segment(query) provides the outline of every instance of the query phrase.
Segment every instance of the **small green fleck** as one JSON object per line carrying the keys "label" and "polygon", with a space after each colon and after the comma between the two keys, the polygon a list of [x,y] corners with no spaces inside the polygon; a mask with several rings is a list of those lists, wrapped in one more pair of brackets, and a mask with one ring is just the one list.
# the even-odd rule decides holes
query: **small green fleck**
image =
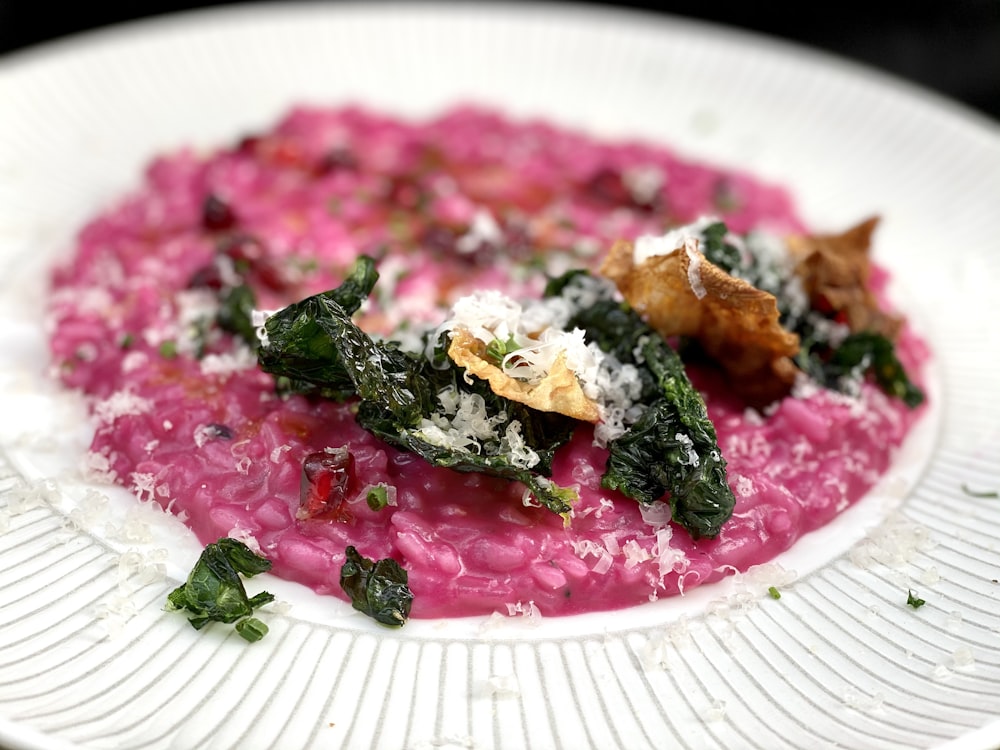
{"label": "small green fleck", "polygon": [[268,633],[269,629],[264,623],[254,617],[249,617],[240,621],[235,624],[235,629],[239,635],[249,642],[255,642],[260,640]]}
{"label": "small green fleck", "polygon": [[172,359],[176,357],[178,353],[176,341],[170,340],[164,340],[159,347],[159,352],[161,356],[167,359]]}
{"label": "small green fleck", "polygon": [[367,505],[374,511],[378,511],[388,505],[388,487],[382,483],[369,489],[367,496]]}
{"label": "small green fleck", "polygon": [[499,367],[502,363],[507,354],[520,348],[511,333],[506,341],[496,338],[487,345],[486,350],[486,359],[495,365]]}
{"label": "small green fleck", "polygon": [[776,587],[772,586],[768,588],[768,593],[771,598],[777,600],[781,598],[781,593]]}
{"label": "small green fleck", "polygon": [[916,596],[912,590],[908,590],[907,602],[906,603],[913,608],[917,609],[925,604],[925,600]]}
{"label": "small green fleck", "polygon": [[120,349],[130,349],[134,345],[135,341],[135,336],[131,333],[125,333],[121,338],[119,343]]}
{"label": "small green fleck", "polygon": [[964,483],[961,486],[963,493],[971,497],[987,499],[995,499],[1000,498],[1000,492],[993,490],[989,490],[979,491],[971,489]]}

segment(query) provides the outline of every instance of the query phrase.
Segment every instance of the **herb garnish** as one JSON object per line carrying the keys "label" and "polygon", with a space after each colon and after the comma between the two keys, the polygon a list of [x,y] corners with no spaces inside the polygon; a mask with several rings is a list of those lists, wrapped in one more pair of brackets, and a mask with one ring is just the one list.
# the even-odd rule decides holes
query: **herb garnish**
{"label": "herb garnish", "polygon": [[268,632],[267,626],[252,616],[253,610],[274,600],[274,596],[266,591],[249,598],[239,575],[249,577],[270,570],[272,562],[250,550],[243,542],[225,537],[206,546],[184,584],[168,594],[168,610],[188,610],[190,625],[199,630],[210,622],[235,623],[235,630],[246,640],[252,642],[259,640]]}
{"label": "herb garnish", "polygon": [[777,600],[781,598],[781,594],[779,590],[774,586],[770,586],[767,591],[768,594],[772,599]]}
{"label": "herb garnish", "polygon": [[413,596],[408,586],[408,576],[405,570],[390,558],[374,561],[359,554],[354,546],[348,546],[345,551],[345,561],[340,572],[340,585],[351,600],[353,607],[383,624],[395,627],[401,627],[409,617]]}
{"label": "herb garnish", "polygon": [[1000,498],[1000,492],[987,490],[979,491],[971,489],[964,483],[962,483],[961,488],[964,494],[971,497],[986,499],[995,499]]}
{"label": "herb garnish", "polygon": [[506,355],[519,348],[519,347],[512,333],[505,342],[497,337],[486,346],[486,357],[490,362],[499,367],[502,363]]}
{"label": "herb garnish", "polygon": [[913,608],[917,609],[922,606],[926,603],[924,599],[918,597],[912,590],[908,590],[907,600],[906,603]]}
{"label": "herb garnish", "polygon": [[380,484],[369,488],[366,496],[366,500],[370,509],[377,511],[387,506],[389,501],[388,494],[388,487],[384,484]]}

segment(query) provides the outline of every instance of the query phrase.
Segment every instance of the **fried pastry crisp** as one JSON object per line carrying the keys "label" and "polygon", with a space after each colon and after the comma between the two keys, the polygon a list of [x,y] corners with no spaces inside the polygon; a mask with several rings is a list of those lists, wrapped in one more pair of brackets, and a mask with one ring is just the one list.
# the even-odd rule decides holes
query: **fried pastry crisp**
{"label": "fried pastry crisp", "polygon": [[565,352],[558,354],[548,372],[536,382],[525,381],[509,375],[486,358],[486,346],[467,329],[457,328],[452,331],[448,355],[455,363],[465,368],[467,373],[487,381],[492,391],[498,395],[523,404],[540,411],[559,413],[579,420],[595,423],[600,420],[600,412],[597,404],[586,396],[576,375],[567,364]]}
{"label": "fried pastry crisp", "polygon": [[734,277],[709,261],[699,252],[697,239],[688,236],[679,247],[665,254],[652,255],[636,263],[634,243],[627,241],[615,242],[600,271],[615,283],[629,304],[662,336],[684,336],[696,339],[708,355],[718,362],[730,378],[732,387],[751,402],[766,403],[787,392],[796,377],[797,369],[791,358],[799,351],[799,337],[780,326],[776,297]]}
{"label": "fried pastry crisp", "polygon": [[844,321],[852,332],[872,331],[895,339],[901,324],[900,319],[887,314],[880,309],[876,298],[869,285],[871,267],[869,256],[872,235],[878,223],[878,217],[872,217],[839,234],[794,235],[787,238],[787,247],[795,265],[795,273],[801,280],[812,307],[842,314]]}

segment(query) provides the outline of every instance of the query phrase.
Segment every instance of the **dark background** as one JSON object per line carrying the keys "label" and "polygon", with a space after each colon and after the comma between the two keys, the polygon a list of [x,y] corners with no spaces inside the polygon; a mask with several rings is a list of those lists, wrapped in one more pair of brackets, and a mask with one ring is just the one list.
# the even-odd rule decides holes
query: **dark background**
{"label": "dark background", "polygon": [[[1000,0],[870,1],[862,6],[840,0],[823,4],[806,0],[775,0],[759,3],[748,0],[665,0],[661,3],[637,2],[616,4],[644,9],[662,9],[671,14],[742,28],[814,47],[890,72],[960,102],[996,120],[1000,120]],[[197,2],[177,0],[141,0],[116,4],[59,0],[0,0],[0,55],[80,31],[123,21],[211,5],[227,5],[231,2]]]}

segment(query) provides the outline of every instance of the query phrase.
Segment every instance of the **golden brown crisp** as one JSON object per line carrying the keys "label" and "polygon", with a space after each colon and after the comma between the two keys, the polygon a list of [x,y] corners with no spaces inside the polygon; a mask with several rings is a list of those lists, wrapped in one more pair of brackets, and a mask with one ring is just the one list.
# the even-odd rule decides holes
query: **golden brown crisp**
{"label": "golden brown crisp", "polygon": [[869,285],[871,267],[869,255],[872,235],[878,223],[878,217],[872,217],[839,234],[797,235],[787,238],[787,245],[796,264],[795,271],[799,277],[814,309],[842,314],[843,321],[852,332],[873,331],[894,339],[899,330],[901,320],[882,311]]}
{"label": "golden brown crisp", "polygon": [[565,352],[558,355],[548,373],[535,384],[512,377],[486,359],[486,345],[465,329],[457,328],[452,331],[448,354],[451,359],[473,376],[486,380],[494,393],[540,411],[555,412],[580,420],[595,423],[601,419],[597,404],[585,396],[575,373],[567,366]]}
{"label": "golden brown crisp", "polygon": [[729,274],[703,257],[694,241],[667,254],[654,256],[635,264],[633,243],[619,240],[612,248],[600,271],[614,281],[629,304],[656,330],[665,337],[684,336],[696,339],[707,354],[723,368],[737,392],[751,403],[763,405],[788,392],[798,370],[791,359],[799,350],[798,336],[781,328],[775,297]]}

